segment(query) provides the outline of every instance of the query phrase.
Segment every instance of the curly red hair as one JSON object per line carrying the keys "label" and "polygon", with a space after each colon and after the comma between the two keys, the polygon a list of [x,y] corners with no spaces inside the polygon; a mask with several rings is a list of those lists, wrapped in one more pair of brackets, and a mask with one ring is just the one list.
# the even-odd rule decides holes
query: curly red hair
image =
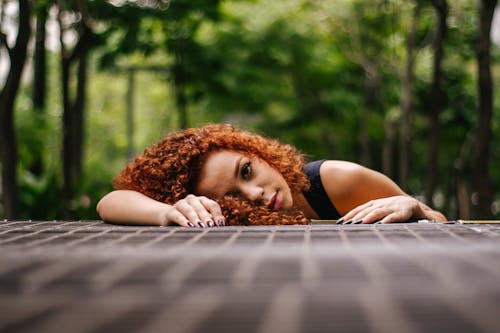
{"label": "curly red hair", "polygon": [[[293,192],[308,190],[309,182],[303,171],[304,157],[292,146],[242,130],[232,125],[224,124],[212,124],[199,128],[192,128],[171,133],[155,145],[146,149],[130,163],[125,168],[114,180],[113,184],[116,189],[125,189],[138,191],[154,199],[171,205],[194,192],[195,184],[205,158],[211,152],[219,150],[232,150],[260,158],[281,173]],[[257,206],[248,201],[231,197],[225,197],[218,201],[226,218],[226,224],[231,225],[294,224],[304,224],[309,222],[301,211],[274,212],[263,206]]]}

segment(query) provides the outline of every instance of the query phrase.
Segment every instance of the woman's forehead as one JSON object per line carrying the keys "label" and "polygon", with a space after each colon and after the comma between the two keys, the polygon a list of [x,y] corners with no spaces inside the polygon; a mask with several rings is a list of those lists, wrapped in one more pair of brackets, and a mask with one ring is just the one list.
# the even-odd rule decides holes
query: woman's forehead
{"label": "woman's forehead", "polygon": [[257,159],[262,160],[262,158],[254,153],[249,152],[240,150],[232,149],[225,149],[217,149],[207,152],[201,161],[201,168],[203,169],[207,163],[207,161],[212,162],[217,168],[217,163],[226,162],[243,157],[251,159]]}
{"label": "woman's forehead", "polygon": [[218,166],[218,164],[223,164],[224,162],[228,162],[238,158],[242,156],[248,155],[242,152],[233,150],[225,149],[221,149],[219,150],[215,150],[208,153],[204,161],[202,168],[206,166],[208,164],[214,164],[211,166]]}
{"label": "woman's forehead", "polygon": [[225,193],[233,184],[236,178],[240,162],[247,156],[242,153],[230,150],[220,150],[211,152],[207,155],[201,168],[196,187],[196,191],[198,194],[216,196]]}

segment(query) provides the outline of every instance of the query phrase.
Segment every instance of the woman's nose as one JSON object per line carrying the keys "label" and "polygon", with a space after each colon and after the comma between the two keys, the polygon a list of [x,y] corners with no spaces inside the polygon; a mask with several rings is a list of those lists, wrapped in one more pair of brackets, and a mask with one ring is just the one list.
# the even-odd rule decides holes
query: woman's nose
{"label": "woman's nose", "polygon": [[252,202],[262,202],[264,198],[264,189],[261,187],[256,185],[246,184],[242,190],[243,195],[246,199]]}

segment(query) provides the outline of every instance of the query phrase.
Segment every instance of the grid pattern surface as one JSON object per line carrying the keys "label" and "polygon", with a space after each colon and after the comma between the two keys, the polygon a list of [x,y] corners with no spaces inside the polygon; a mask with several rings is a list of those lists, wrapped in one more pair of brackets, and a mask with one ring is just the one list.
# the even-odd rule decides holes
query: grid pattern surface
{"label": "grid pattern surface", "polygon": [[322,224],[303,226],[230,227],[202,229],[171,227],[132,227],[114,226],[95,221],[0,221],[0,332],[330,332],[500,332],[500,225],[472,225],[421,223],[385,225],[332,225]]}

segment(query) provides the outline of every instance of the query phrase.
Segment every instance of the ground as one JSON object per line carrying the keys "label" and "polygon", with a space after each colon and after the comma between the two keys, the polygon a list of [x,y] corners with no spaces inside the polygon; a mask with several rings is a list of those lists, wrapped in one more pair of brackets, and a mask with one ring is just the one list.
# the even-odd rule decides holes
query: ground
{"label": "ground", "polygon": [[2,221],[0,225],[0,332],[330,332],[500,332],[500,224],[461,224],[415,223],[384,225],[348,225],[318,224],[303,226],[235,227],[199,229],[174,227],[134,227],[109,225],[99,221]]}

